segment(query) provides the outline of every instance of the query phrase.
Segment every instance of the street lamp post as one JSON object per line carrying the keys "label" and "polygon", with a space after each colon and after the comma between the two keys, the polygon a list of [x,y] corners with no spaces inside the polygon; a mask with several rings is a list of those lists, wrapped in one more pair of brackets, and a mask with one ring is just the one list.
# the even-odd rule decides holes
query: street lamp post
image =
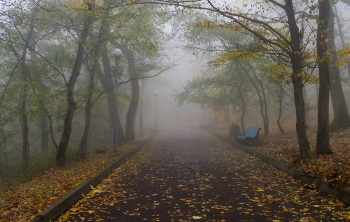
{"label": "street lamp post", "polygon": [[123,71],[119,70],[118,64],[119,66],[119,61],[120,59],[123,55],[122,51],[119,49],[117,48],[113,50],[112,54],[114,55],[115,61],[115,66],[113,69],[113,75],[115,87],[116,101],[116,105],[115,116],[116,114],[114,126],[113,147],[113,150],[116,151],[117,147],[117,141],[118,131],[117,126],[118,120],[117,122],[118,116],[118,98],[117,91],[118,93],[118,88],[117,88],[120,81],[121,76]]}
{"label": "street lamp post", "polygon": [[154,91],[155,101],[155,129],[157,132],[157,91]]}

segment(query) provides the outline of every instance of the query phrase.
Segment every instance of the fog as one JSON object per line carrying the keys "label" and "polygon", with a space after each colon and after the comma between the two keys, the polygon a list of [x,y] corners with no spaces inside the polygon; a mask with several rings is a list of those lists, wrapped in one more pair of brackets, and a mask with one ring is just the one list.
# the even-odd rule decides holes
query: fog
{"label": "fog", "polygon": [[187,104],[179,105],[175,98],[178,93],[182,91],[184,86],[204,69],[207,61],[194,56],[189,50],[184,49],[185,45],[175,40],[166,42],[164,51],[168,54],[172,61],[175,61],[176,66],[154,78],[149,79],[141,83],[141,87],[143,83],[146,88],[143,97],[148,101],[145,105],[144,111],[145,119],[145,126],[148,127],[154,128],[156,118],[155,113],[157,108],[158,129],[160,130],[165,127],[173,125],[188,127],[196,127],[207,118],[206,111],[199,106],[201,105],[191,104]]}
{"label": "fog", "polygon": [[[232,123],[240,125],[243,131],[250,126],[269,129],[271,134],[279,134],[282,127],[287,133],[295,133],[296,117],[295,101],[291,79],[292,68],[289,56],[290,47],[274,47],[290,36],[284,11],[263,1],[240,0],[231,3],[226,6],[253,18],[237,25],[240,21],[205,10],[186,10],[173,6],[134,5],[125,7],[124,2],[112,1],[113,7],[105,7],[101,0],[97,5],[99,14],[91,20],[90,14],[83,11],[91,9],[82,1],[67,2],[55,1],[0,1],[0,60],[1,88],[0,117],[0,175],[9,175],[14,172],[21,173],[21,168],[28,169],[29,163],[41,171],[53,165],[58,155],[69,153],[69,160],[84,159],[86,152],[93,153],[98,149],[112,151],[116,144],[114,135],[118,130],[121,142],[133,141],[150,134],[173,126],[199,128],[210,122],[213,129],[221,130],[227,135]],[[316,131],[319,89],[316,51],[317,9],[309,0],[296,5],[295,9],[298,29],[305,31],[300,33],[304,56],[303,91],[307,129]],[[338,1],[336,7],[342,29],[335,23],[335,45],[340,50],[349,48],[349,5]],[[340,83],[345,100],[341,102],[346,109],[350,103],[348,53],[345,49],[339,65],[339,81],[332,79],[331,83]],[[116,47],[123,52],[123,57],[117,58],[111,53]],[[330,100],[330,121],[337,115]],[[267,35],[268,41],[257,38],[256,31]],[[261,19],[266,26],[254,25],[254,19]],[[304,9],[311,14],[306,17],[301,16]],[[111,24],[105,25],[108,16],[112,17]],[[225,1],[216,1],[221,7],[225,5]],[[249,27],[256,28],[255,37],[252,31]],[[48,161],[43,165],[40,156]],[[85,155],[76,158],[79,152]],[[202,7],[209,7],[206,1]],[[116,81],[121,76],[122,83]],[[63,157],[62,167],[66,161]],[[267,32],[273,28],[275,32]]]}
{"label": "fog", "polygon": [[[164,50],[171,59],[176,62],[176,66],[166,71],[159,76],[148,80],[147,86],[148,90],[146,94],[150,99],[147,105],[147,110],[145,122],[148,127],[154,128],[156,117],[158,120],[158,129],[166,128],[167,126],[174,125],[188,127],[201,127],[208,121],[214,121],[214,127],[222,129],[228,130],[231,123],[239,123],[239,111],[237,107],[230,107],[229,114],[225,110],[198,104],[186,102],[180,106],[176,100],[176,95],[183,91],[184,86],[195,77],[207,72],[209,68],[207,63],[217,58],[217,53],[213,52],[204,55],[201,53],[194,55],[194,50],[189,49],[187,43],[176,39],[172,39],[164,44]],[[317,112],[318,84],[306,83],[304,88],[304,92],[306,112],[306,119],[310,128],[316,129],[317,125]],[[295,111],[292,85],[284,85],[286,95],[284,112],[281,118],[281,125],[286,128],[288,132],[295,132]],[[348,43],[350,38],[349,27],[349,18],[348,7],[345,3],[339,2],[336,6],[337,12],[340,18],[343,30],[336,29],[336,44],[341,48],[343,47],[340,36]],[[249,105],[245,120],[247,125],[262,127],[264,122],[261,119],[258,105],[254,102]],[[270,100],[268,111],[268,115],[270,119],[271,132],[278,133],[277,125],[273,124],[276,122],[277,116],[276,104]],[[340,69],[343,80],[343,85],[347,104],[350,103],[349,88],[348,84],[349,78],[347,69],[344,67]],[[255,3],[255,1],[238,1],[234,3],[239,7]],[[164,30],[168,33],[172,32],[172,25],[166,25]],[[333,112],[330,100],[330,114],[332,119]],[[155,99],[157,99],[157,108],[155,108]],[[157,109],[157,118],[155,115],[155,109]],[[259,11],[258,6],[254,10]],[[313,72],[317,77],[317,71]],[[213,45],[218,44],[212,42]],[[153,91],[157,91],[156,95]]]}

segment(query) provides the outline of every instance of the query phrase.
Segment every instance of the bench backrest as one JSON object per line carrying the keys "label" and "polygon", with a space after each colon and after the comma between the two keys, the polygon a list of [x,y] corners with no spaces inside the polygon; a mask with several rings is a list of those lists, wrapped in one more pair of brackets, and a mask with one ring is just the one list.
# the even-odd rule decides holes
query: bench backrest
{"label": "bench backrest", "polygon": [[247,132],[245,136],[245,137],[258,138],[259,134],[259,130],[261,130],[261,128],[257,128],[249,127],[247,130]]}
{"label": "bench backrest", "polygon": [[213,122],[214,121],[207,121],[204,126],[207,127],[208,127],[212,126]]}

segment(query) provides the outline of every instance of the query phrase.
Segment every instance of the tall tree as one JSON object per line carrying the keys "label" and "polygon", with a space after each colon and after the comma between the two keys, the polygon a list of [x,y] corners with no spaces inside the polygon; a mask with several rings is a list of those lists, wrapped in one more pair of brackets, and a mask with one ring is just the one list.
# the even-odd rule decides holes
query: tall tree
{"label": "tall tree", "polygon": [[[349,127],[350,127],[350,116],[347,107],[342,87],[342,83],[340,75],[340,70],[338,66],[333,64],[329,61],[328,65],[330,76],[330,92],[333,110],[334,116],[333,120],[329,128],[331,131],[335,131]],[[337,61],[337,54],[335,40],[335,14],[333,10],[329,6],[328,21],[327,48],[330,52],[331,56],[331,61]]]}
{"label": "tall tree", "polygon": [[[28,95],[27,95],[29,88],[28,86],[31,78],[30,75],[30,70],[27,64],[27,54],[30,48],[30,43],[32,40],[34,34],[35,24],[35,20],[40,8],[39,5],[41,1],[38,1],[38,5],[35,6],[32,11],[32,18],[28,19],[28,28],[27,33],[23,34],[18,26],[17,27],[15,20],[18,18],[14,18],[14,26],[23,42],[23,46],[20,52],[16,48],[10,37],[8,44],[14,54],[20,65],[23,83],[21,98],[21,115],[22,137],[22,172],[26,173],[28,169],[29,159],[29,128],[27,108],[27,103]],[[15,15],[12,16],[16,17]]]}
{"label": "tall tree", "polygon": [[143,136],[144,134],[144,123],[143,118],[144,112],[143,114],[144,103],[145,97],[144,99],[144,94],[146,87],[147,81],[143,80],[143,81],[141,80],[140,94],[139,109],[139,128],[140,136]]}
{"label": "tall tree", "polygon": [[330,9],[330,5],[328,0],[319,0],[319,15],[318,19],[317,42],[317,50],[319,73],[319,91],[318,114],[318,126],[317,133],[316,154],[331,154],[329,139],[329,94],[330,82],[328,65],[327,56],[326,58],[327,50],[327,43],[326,45],[328,34],[328,18]]}
{"label": "tall tree", "polygon": [[199,104],[203,107],[210,107],[212,108],[223,107],[229,104],[232,104],[240,109],[240,125],[243,132],[245,132],[245,119],[247,115],[247,106],[249,101],[254,95],[254,91],[247,76],[242,74],[243,71],[239,61],[230,61],[221,68],[220,67],[214,75],[203,75],[198,77],[191,81],[185,86],[183,91],[176,95],[179,104],[183,104],[185,102],[190,102]]}
{"label": "tall tree", "polygon": [[84,1],[84,9],[83,7],[84,15],[84,22],[82,30],[79,36],[78,43],[78,47],[72,71],[67,84],[66,89],[66,94],[67,110],[65,115],[64,124],[62,135],[59,144],[56,156],[56,165],[63,168],[66,164],[66,152],[70,138],[72,130],[72,122],[74,113],[77,107],[77,105],[74,99],[74,87],[77,79],[80,74],[81,67],[83,62],[84,54],[84,46],[89,35],[89,31],[93,20],[93,9],[95,5],[95,0]]}
{"label": "tall tree", "polygon": [[[342,26],[340,20],[337,10],[337,8],[338,7],[334,6],[334,12],[337,22],[338,29],[340,34],[340,37],[339,35],[342,45],[345,46],[344,34]],[[350,82],[350,62],[347,62],[346,64],[347,66],[347,70],[349,75],[348,77]]]}
{"label": "tall tree", "polygon": [[[41,143],[40,141],[41,153],[42,155],[47,156],[49,152],[49,124],[46,112],[45,105],[43,102],[43,98],[39,98],[39,104],[38,109],[39,121],[41,136]],[[41,70],[36,67],[35,67],[33,72],[32,80],[37,83],[41,96],[47,89],[42,79],[40,71]],[[36,63],[39,59],[35,51],[35,48],[37,48],[37,41],[33,39],[31,39],[29,51],[30,55],[30,59],[31,63]],[[32,90],[35,92],[36,94],[36,90]],[[37,3],[40,4],[39,0]]]}
{"label": "tall tree", "polygon": [[[240,26],[258,38],[265,46],[276,47],[280,49],[280,54],[286,54],[291,65],[292,71],[291,77],[294,91],[294,96],[296,119],[296,129],[299,147],[299,152],[302,159],[310,158],[310,146],[306,132],[305,111],[305,103],[302,91],[304,84],[302,75],[303,71],[303,47],[302,40],[303,30],[299,30],[295,12],[294,9],[294,4],[292,0],[284,0],[282,4],[274,0],[267,1],[277,8],[283,11],[287,20],[283,25],[286,24],[288,28],[289,36],[285,36],[284,29],[275,28],[271,25],[277,20],[271,19],[270,21],[266,21],[267,17],[258,12],[251,15],[248,13],[240,12],[235,8],[233,8],[228,4],[224,7],[215,6],[220,3],[218,3],[208,0],[209,7],[204,7],[192,6],[187,4],[183,4],[183,7],[190,8],[197,8],[207,10],[218,14],[231,20],[235,24]],[[282,19],[283,21],[283,17],[278,19]]]}
{"label": "tall tree", "polygon": [[[111,62],[109,57],[110,51],[108,51],[107,44],[109,42],[103,42],[101,46],[101,52],[102,68],[98,68],[97,73],[98,76],[104,89],[105,90],[107,95],[108,111],[110,119],[111,128],[113,129],[117,128],[118,135],[117,136],[117,140],[119,145],[123,144],[125,142],[125,138],[123,130],[118,112],[117,105],[117,95],[114,91],[115,87],[114,83],[114,79],[111,66]],[[108,22],[107,25],[105,26],[108,26]]]}
{"label": "tall tree", "polygon": [[131,86],[131,97],[129,107],[126,116],[126,120],[125,137],[127,141],[131,141],[135,140],[135,120],[137,112],[137,110],[139,102],[139,76],[137,72],[134,53],[133,51],[129,49],[128,45],[127,45],[129,41],[126,41],[126,43],[122,45],[116,42],[115,43],[117,47],[121,49],[127,60],[128,65],[129,75]]}
{"label": "tall tree", "polygon": [[[101,36],[104,25],[104,22],[101,22],[100,29],[100,30],[97,37],[96,44],[93,50],[93,52],[91,58],[91,62],[87,61],[86,62],[87,67],[89,75],[89,77],[87,89],[87,95],[85,107],[85,125],[79,148],[79,158],[81,159],[85,159],[87,150],[88,148],[88,140],[90,131],[91,121],[91,110],[93,106],[93,94],[96,72],[96,70],[98,66],[101,43],[102,39]],[[102,19],[102,21],[106,21],[104,20]]]}
{"label": "tall tree", "polygon": [[[160,57],[159,50],[161,45],[159,42],[160,39],[165,39],[163,31],[161,29],[163,25],[160,22],[162,18],[154,7],[145,6],[141,7],[136,5],[129,8],[121,13],[126,17],[121,20],[128,20],[123,22],[123,26],[119,30],[120,36],[117,36],[111,41],[112,45],[120,49],[125,56],[127,62],[128,76],[127,82],[130,82],[131,90],[130,102],[126,116],[125,137],[126,141],[131,141],[135,139],[135,122],[139,101],[140,92],[139,79],[149,78],[144,74],[160,66],[160,65],[156,63],[155,58]],[[172,65],[171,65],[164,69],[169,69]]]}
{"label": "tall tree", "polygon": [[[305,159],[310,158],[310,146],[306,132],[305,111],[305,102],[303,96],[302,90],[304,86],[303,78],[304,64],[304,57],[305,48],[303,44],[303,30],[299,30],[298,23],[294,9],[295,6],[292,0],[284,0],[283,3],[273,0],[268,0],[258,6],[262,7],[265,3],[276,10],[280,10],[280,13],[276,13],[277,18],[263,15],[265,11],[259,10],[252,14],[248,13],[249,9],[245,9],[241,11],[237,8],[228,3],[223,3],[223,4],[209,0],[208,0],[200,6],[197,1],[196,3],[186,1],[175,4],[184,8],[207,10],[210,14],[214,13],[231,20],[232,23],[239,26],[253,35],[261,41],[259,45],[268,50],[274,50],[279,49],[278,55],[284,55],[283,59],[281,62],[290,64],[292,70],[291,79],[293,84],[296,119],[296,129],[299,147],[299,151],[301,159]],[[274,24],[280,22],[283,28],[277,28]],[[288,30],[289,36],[286,36],[286,27]],[[161,0],[156,1],[157,2],[164,2]],[[267,11],[268,14],[269,7]]]}
{"label": "tall tree", "polygon": [[[249,63],[247,64],[250,69],[253,76],[253,78],[252,78],[246,69],[242,66],[243,70],[246,72],[249,79],[251,83],[256,90],[256,94],[257,93],[260,105],[260,114],[262,118],[264,127],[264,135],[269,135],[269,120],[267,110],[268,106],[267,105],[267,101],[265,93],[265,88],[262,80],[260,79],[259,79],[254,67]],[[254,82],[256,81],[257,83]]]}
{"label": "tall tree", "polygon": [[291,40],[288,44],[291,50],[288,54],[289,54],[291,60],[292,68],[292,81],[294,89],[294,94],[296,114],[296,129],[298,138],[300,155],[302,159],[310,158],[310,147],[306,132],[305,113],[305,103],[302,92],[303,86],[302,75],[301,77],[302,69],[302,61],[301,38],[301,34],[296,22],[294,7],[292,0],[286,0],[284,5],[271,1],[276,5],[284,9],[286,13],[288,19],[288,23],[290,34]]}
{"label": "tall tree", "polygon": [[278,86],[279,91],[278,92],[278,117],[276,121],[276,122],[281,134],[284,135],[285,135],[285,132],[281,124],[281,120],[283,109],[283,103],[284,93],[282,83],[279,83]]}

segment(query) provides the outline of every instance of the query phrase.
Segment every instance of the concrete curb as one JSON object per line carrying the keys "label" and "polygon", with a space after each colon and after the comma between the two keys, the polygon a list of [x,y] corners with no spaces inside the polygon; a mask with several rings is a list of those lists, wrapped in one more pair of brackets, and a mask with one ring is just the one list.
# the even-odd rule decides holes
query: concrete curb
{"label": "concrete curb", "polygon": [[239,149],[253,156],[257,157],[263,161],[272,165],[276,168],[299,180],[303,181],[304,183],[313,184],[321,191],[330,195],[347,205],[350,205],[350,192],[343,189],[337,187],[333,187],[331,184],[324,181],[314,175],[305,174],[300,170],[291,167],[287,164],[265,154],[259,152],[255,150],[249,148],[227,137],[212,132],[208,132],[221,139]]}
{"label": "concrete curb", "polygon": [[65,212],[73,205],[82,198],[84,194],[88,193],[91,189],[91,186],[97,186],[105,178],[116,168],[125,162],[131,157],[135,154],[151,140],[158,134],[155,133],[147,139],[134,149],[118,158],[118,159],[92,178],[86,181],[78,187],[68,193],[48,208],[36,216],[31,222],[47,222],[56,220],[59,216]]}

